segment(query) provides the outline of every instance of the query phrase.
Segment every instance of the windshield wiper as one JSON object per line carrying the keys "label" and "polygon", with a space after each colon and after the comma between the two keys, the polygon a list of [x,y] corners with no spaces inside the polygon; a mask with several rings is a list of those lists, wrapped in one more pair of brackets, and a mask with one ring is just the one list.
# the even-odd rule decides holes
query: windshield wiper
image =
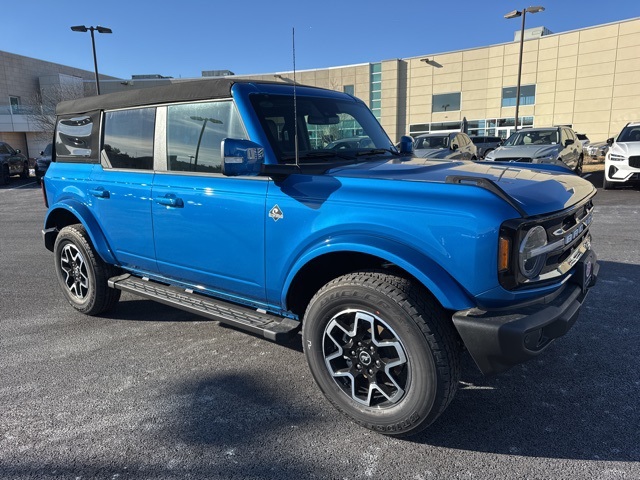
{"label": "windshield wiper", "polygon": [[392,149],[378,148],[373,148],[375,149],[371,149],[363,151],[359,151],[355,154],[358,156],[373,155],[378,155],[382,154],[391,153],[395,155],[400,155],[400,153]]}
{"label": "windshield wiper", "polygon": [[[331,150],[317,150],[315,151],[310,151],[298,156],[298,160],[313,159],[329,158],[336,157],[345,160],[354,160],[356,157],[352,155],[348,155]],[[282,157],[282,161],[295,160],[295,156],[286,156]]]}

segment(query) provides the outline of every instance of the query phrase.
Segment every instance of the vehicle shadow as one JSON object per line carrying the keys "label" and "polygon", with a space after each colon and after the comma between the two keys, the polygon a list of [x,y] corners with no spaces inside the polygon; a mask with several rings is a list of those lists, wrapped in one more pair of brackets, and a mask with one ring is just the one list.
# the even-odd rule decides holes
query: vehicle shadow
{"label": "vehicle shadow", "polygon": [[[635,323],[640,306],[637,288],[640,283],[640,265],[612,262],[600,262],[601,268],[597,286],[592,289],[576,324],[568,334],[553,344],[539,357],[499,375],[482,377],[469,355],[463,355],[462,376],[458,394],[443,415],[425,431],[405,441],[454,449],[518,456],[615,461],[640,461],[640,371],[637,366],[640,355],[640,338]],[[184,385],[183,394],[192,399],[190,408],[181,414],[186,418],[178,426],[181,436],[194,443],[219,444],[224,437],[226,445],[252,446],[267,434],[270,442],[281,434],[286,436],[282,424],[313,428],[309,421],[316,415],[312,410],[297,412],[290,399],[273,389],[268,378],[254,378],[249,375],[220,374],[196,385]],[[146,300],[129,300],[123,303],[108,318],[133,321],[204,321],[201,317]],[[284,458],[279,468],[289,476],[301,473]],[[299,335],[285,347],[302,352]],[[261,472],[268,460],[258,455],[254,468]],[[318,428],[329,428],[325,421],[318,420]],[[314,389],[316,395],[321,398],[320,390]],[[273,435],[273,428],[283,430]]]}
{"label": "vehicle shadow", "polygon": [[458,394],[448,409],[435,424],[411,441],[465,450],[536,457],[629,461],[640,461],[640,373],[638,368],[640,353],[640,339],[635,321],[640,305],[637,289],[640,284],[640,266],[602,261],[598,284],[591,292],[573,329],[538,358],[497,376],[483,378],[468,355],[464,356],[462,380]]}

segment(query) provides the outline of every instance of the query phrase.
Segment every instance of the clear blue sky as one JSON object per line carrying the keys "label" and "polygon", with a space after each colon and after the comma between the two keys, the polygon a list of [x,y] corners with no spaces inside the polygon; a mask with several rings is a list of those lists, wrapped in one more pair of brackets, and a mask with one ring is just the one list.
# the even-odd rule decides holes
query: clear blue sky
{"label": "clear blue sky", "polygon": [[532,5],[543,5],[547,11],[527,16],[527,27],[544,26],[556,33],[640,16],[640,0],[535,0],[531,3],[509,0],[459,1],[433,0],[389,1],[375,0],[328,0],[311,2],[303,0],[168,1],[108,0],[104,1],[50,0],[5,1],[3,34],[0,41],[0,50],[93,71],[90,34],[71,32],[71,25],[105,26],[114,30],[112,35],[96,34],[96,46],[100,73],[128,79],[133,74],[158,74],[176,77],[199,77],[202,70],[228,69],[238,74],[266,73],[292,70],[292,30],[295,26],[296,48],[296,68],[300,70],[372,62],[444,52],[512,41],[514,31],[521,29],[520,19],[504,20],[504,13]]}

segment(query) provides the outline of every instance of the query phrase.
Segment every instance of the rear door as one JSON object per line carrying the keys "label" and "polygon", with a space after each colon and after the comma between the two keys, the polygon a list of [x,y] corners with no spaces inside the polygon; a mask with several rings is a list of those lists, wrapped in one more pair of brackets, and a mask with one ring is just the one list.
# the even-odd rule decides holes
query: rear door
{"label": "rear door", "polygon": [[157,272],[153,242],[153,235],[151,213],[151,188],[154,172],[155,108],[137,108],[104,113],[103,121],[103,142],[100,157],[101,163],[93,169],[88,186],[88,199],[93,203],[92,208],[118,263],[126,267],[142,272]]}

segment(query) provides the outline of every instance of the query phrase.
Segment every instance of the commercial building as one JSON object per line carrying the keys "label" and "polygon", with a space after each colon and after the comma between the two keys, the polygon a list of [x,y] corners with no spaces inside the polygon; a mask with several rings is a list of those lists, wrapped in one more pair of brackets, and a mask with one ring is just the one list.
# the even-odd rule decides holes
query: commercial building
{"label": "commercial building", "polygon": [[[8,143],[13,147],[19,149],[33,159],[50,141],[50,134],[43,135],[47,114],[52,112],[57,101],[95,94],[95,76],[93,72],[6,52],[0,51],[0,140]],[[114,79],[110,76],[100,75],[101,79]]]}
{"label": "commercial building", "polygon": [[[426,54],[418,57],[388,60],[364,64],[296,72],[296,79],[299,83],[346,91],[368,102],[393,140],[407,133],[413,135],[434,131],[459,130],[462,120],[467,118],[469,134],[508,136],[513,128],[519,54],[519,31],[512,42],[458,51]],[[567,32],[553,34],[543,27],[531,30],[532,35],[525,34],[521,82],[519,125],[532,126],[568,125],[578,132],[587,134],[592,141],[601,141],[617,134],[628,121],[640,120],[640,18],[636,18]],[[258,76],[264,79],[292,81],[292,72]]]}

